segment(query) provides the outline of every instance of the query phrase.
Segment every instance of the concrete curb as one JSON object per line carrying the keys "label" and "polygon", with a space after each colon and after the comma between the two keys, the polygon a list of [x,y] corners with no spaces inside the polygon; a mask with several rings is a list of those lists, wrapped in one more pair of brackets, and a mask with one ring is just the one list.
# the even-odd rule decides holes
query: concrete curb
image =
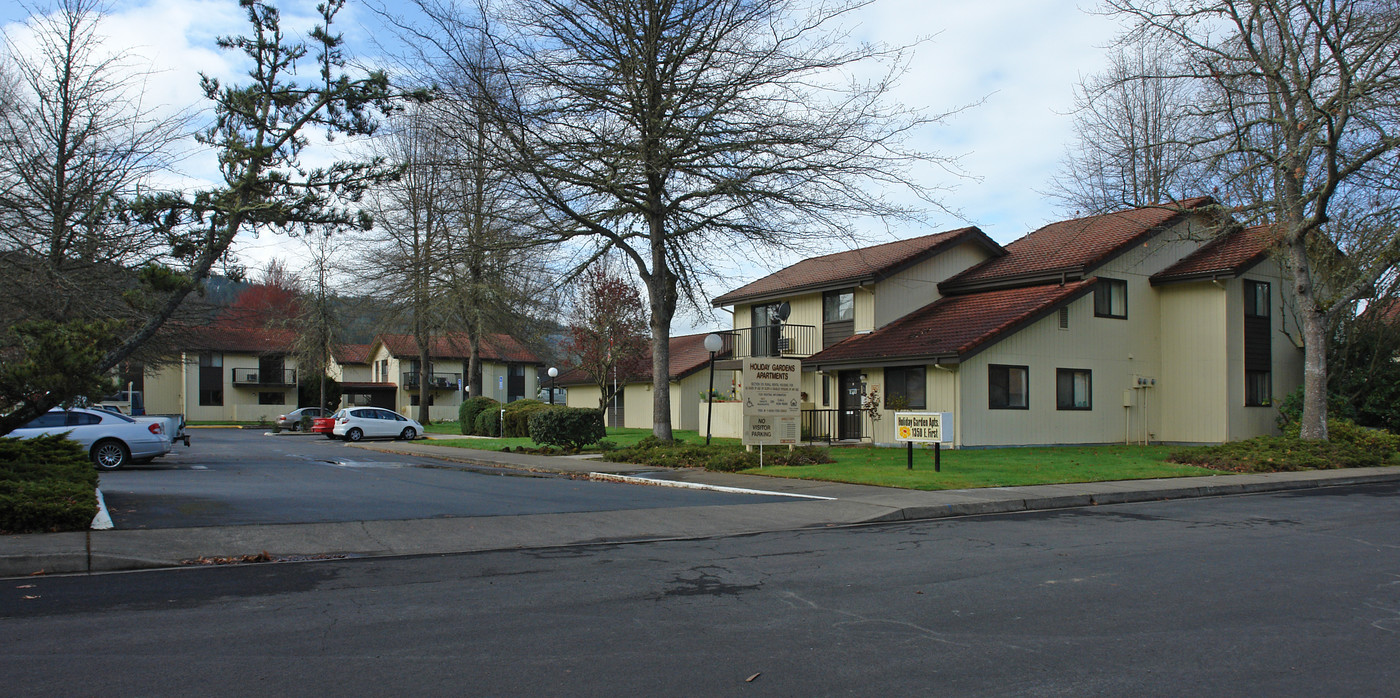
{"label": "concrete curb", "polygon": [[[6,552],[0,555],[0,577],[178,567],[198,557],[235,557],[265,552],[282,559],[332,555],[346,557],[401,556],[562,547],[576,545],[726,537],[764,532],[1051,510],[1139,502],[1238,495],[1394,482],[1400,482],[1400,467],[1219,476],[926,492],[765,478],[755,487],[735,487],[735,483],[752,484],[758,477],[721,473],[673,473],[699,482],[598,472],[587,468],[598,463],[578,461],[573,469],[532,469],[635,483],[804,496],[808,501],[544,515],[163,529],[138,529],[4,536]],[[485,467],[530,469],[527,462],[511,464],[481,459],[461,459]]]}

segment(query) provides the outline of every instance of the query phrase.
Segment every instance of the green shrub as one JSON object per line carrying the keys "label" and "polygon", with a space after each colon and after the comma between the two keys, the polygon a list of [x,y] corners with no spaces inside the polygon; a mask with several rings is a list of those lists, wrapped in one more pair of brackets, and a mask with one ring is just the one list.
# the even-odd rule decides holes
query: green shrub
{"label": "green shrub", "polygon": [[831,463],[835,462],[826,447],[810,446],[799,446],[791,450],[779,449],[774,449],[765,453],[765,464],[792,466],[800,466]]}
{"label": "green shrub", "polygon": [[309,432],[313,424],[314,418],[311,414],[303,414],[300,419],[299,429],[304,432]]}
{"label": "green shrub", "polygon": [[559,409],[537,400],[529,399],[524,399],[506,404],[504,418],[504,437],[529,437],[529,420],[531,415],[542,410]]}
{"label": "green shrub", "polygon": [[724,449],[718,452],[712,453],[705,461],[703,465],[706,470],[725,472],[734,472],[758,467],[760,463],[758,454],[754,452],[748,452],[741,450]]}
{"label": "green shrub", "polygon": [[[498,409],[499,402],[489,397],[480,396],[470,398],[462,402],[459,408],[458,419],[461,433],[465,435],[475,434],[484,435],[476,431],[476,425],[478,416],[489,408]],[[492,436],[497,435],[492,432]]]}
{"label": "green shrub", "polygon": [[88,528],[97,510],[95,493],[98,475],[84,450],[76,443],[59,436],[46,436],[28,440],[0,438],[0,531],[12,533],[81,530]]}
{"label": "green shrub", "polygon": [[577,451],[592,443],[597,443],[601,446],[605,443],[603,439],[606,434],[602,410],[590,408],[550,407],[544,404],[543,409],[537,409],[530,412],[528,426],[529,437],[536,443],[562,447]]}
{"label": "green shrub", "polygon": [[1328,420],[1329,441],[1305,441],[1298,438],[1298,426],[1294,422],[1282,436],[1266,436],[1213,446],[1179,449],[1169,456],[1169,461],[1233,472],[1270,472],[1379,466],[1400,461],[1400,437],[1387,432],[1365,428],[1344,420]]}
{"label": "green shrub", "polygon": [[497,437],[501,435],[500,429],[501,423],[500,414],[500,410],[496,408],[484,409],[475,417],[472,433],[476,435],[493,437]]}

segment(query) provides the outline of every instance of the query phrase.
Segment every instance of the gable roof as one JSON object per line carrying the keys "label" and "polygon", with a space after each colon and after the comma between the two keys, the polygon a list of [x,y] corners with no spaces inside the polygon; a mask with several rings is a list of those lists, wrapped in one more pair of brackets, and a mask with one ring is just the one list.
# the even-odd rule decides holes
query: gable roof
{"label": "gable roof", "polygon": [[806,259],[713,299],[712,305],[716,307],[855,285],[880,279],[965,241],[978,241],[994,255],[1004,254],[1003,248],[974,226]]}
{"label": "gable roof", "polygon": [[1007,245],[1005,255],[980,263],[940,284],[940,293],[954,293],[1016,285],[1031,285],[1085,277],[1097,267],[1150,238],[1186,216],[1192,210],[1215,204],[1209,196],[1193,198],[1171,205],[1150,206],[1051,223]]}
{"label": "gable roof", "polygon": [[369,364],[369,352],[371,345],[367,344],[341,344],[335,350],[334,355],[338,363],[343,364]]}
{"label": "gable roof", "polygon": [[[482,359],[505,363],[520,363],[543,364],[538,356],[511,335],[498,333],[485,335],[481,340],[480,355]],[[432,338],[429,354],[434,359],[469,359],[471,350],[471,343],[465,333],[450,333]],[[419,347],[415,337],[410,334],[381,334],[376,336],[376,342],[384,345],[391,355],[397,357],[414,358],[419,355]]]}
{"label": "gable roof", "polygon": [[[704,347],[704,339],[710,332],[670,337],[669,368],[669,380],[676,381],[707,367],[710,359],[709,353]],[[619,378],[620,382],[631,383],[651,380],[652,376],[651,352],[648,347],[645,358],[638,361],[638,368]],[[575,366],[561,373],[556,380],[556,384],[565,386],[593,384],[593,380]],[[726,349],[716,354],[717,359],[727,358],[729,353]]]}
{"label": "gable roof", "polygon": [[826,365],[888,363],[909,359],[944,359],[963,361],[1000,338],[1050,313],[1060,306],[1092,291],[1097,279],[1090,278],[1065,284],[1009,288],[962,295],[944,297],[869,334],[852,336],[804,360],[804,366],[822,367]]}
{"label": "gable roof", "polygon": [[1238,276],[1267,257],[1271,246],[1278,241],[1278,228],[1272,224],[1240,229],[1219,237],[1167,268],[1150,277],[1150,283],[1154,285],[1226,276],[1231,277]]}
{"label": "gable roof", "polygon": [[185,338],[182,343],[190,350],[253,354],[278,354],[290,352],[295,344],[296,332],[289,329],[270,329],[261,327],[230,324],[217,324],[201,327],[193,327],[181,330]]}

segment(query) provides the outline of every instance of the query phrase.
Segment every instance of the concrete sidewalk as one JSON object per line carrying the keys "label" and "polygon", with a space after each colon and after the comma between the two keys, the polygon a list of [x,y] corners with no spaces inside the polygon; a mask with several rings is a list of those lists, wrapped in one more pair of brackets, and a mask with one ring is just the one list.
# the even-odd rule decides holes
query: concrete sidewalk
{"label": "concrete sidewalk", "polygon": [[366,449],[449,460],[467,467],[508,468],[592,478],[594,473],[640,477],[655,485],[681,484],[757,490],[794,496],[788,502],[540,515],[139,530],[115,530],[5,536],[0,539],[0,576],[107,571],[177,566],[198,558],[268,554],[277,560],[326,555],[351,557],[436,554],[588,544],[713,537],[878,522],[907,521],[984,514],[1400,481],[1400,467],[1049,485],[929,492],[703,471],[667,471],[581,458],[533,456],[439,446],[420,441],[361,444]]}

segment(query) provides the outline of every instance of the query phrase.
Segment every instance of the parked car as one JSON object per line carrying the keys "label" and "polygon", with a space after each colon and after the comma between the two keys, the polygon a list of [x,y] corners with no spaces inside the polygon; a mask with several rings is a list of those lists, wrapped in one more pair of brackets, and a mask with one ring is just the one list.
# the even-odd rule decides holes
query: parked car
{"label": "parked car", "polygon": [[131,463],[142,464],[171,451],[171,440],[165,431],[165,425],[159,421],[140,422],[132,418],[112,411],[82,408],[63,409],[55,408],[11,432],[9,436],[20,438],[32,438],[43,435],[67,433],[68,438],[80,444],[89,454],[97,468],[101,470],[115,470]]}
{"label": "parked car", "polygon": [[128,415],[117,406],[101,404],[89,406],[89,409],[96,409],[128,417],[139,423],[158,423],[162,425],[165,434],[173,449],[176,442],[182,441],[186,447],[190,447],[190,437],[185,430],[186,422],[184,416],[179,414],[138,415],[136,416]]}
{"label": "parked car", "polygon": [[388,437],[412,440],[424,431],[420,423],[389,410],[375,407],[355,407],[339,410],[334,416],[335,423],[333,431],[333,436],[354,442],[371,437]]}
{"label": "parked car", "polygon": [[279,428],[294,431],[299,430],[303,416],[310,416],[314,418],[326,416],[326,410],[318,407],[302,407],[277,417],[276,423]]}
{"label": "parked car", "polygon": [[336,439],[337,437],[333,432],[336,420],[333,416],[313,418],[311,432],[323,434],[330,439]]}

